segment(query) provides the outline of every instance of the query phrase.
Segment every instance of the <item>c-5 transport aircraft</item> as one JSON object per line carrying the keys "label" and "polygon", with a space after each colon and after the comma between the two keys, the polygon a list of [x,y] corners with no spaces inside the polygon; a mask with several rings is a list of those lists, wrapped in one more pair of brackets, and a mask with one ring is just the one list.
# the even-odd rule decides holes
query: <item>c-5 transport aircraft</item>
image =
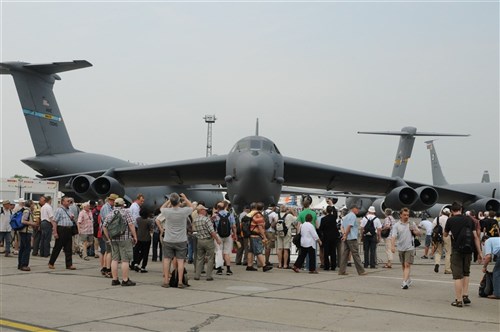
{"label": "c-5 transport aircraft", "polygon": [[[489,173],[485,172],[483,175],[481,182],[464,184],[449,184],[445,178],[434,146],[434,140],[430,140],[425,142],[430,153],[431,166],[433,181],[433,185],[441,186],[446,188],[466,191],[487,197],[490,197],[500,199],[500,182],[489,182]],[[437,204],[426,211],[432,216],[438,216],[442,209],[452,202],[448,202],[449,204]]]}
{"label": "c-5 transport aircraft", "polygon": [[41,173],[42,177],[58,180],[80,196],[95,196],[102,197],[114,192],[128,195],[130,188],[157,186],[221,185],[227,188],[228,197],[237,211],[250,202],[261,201],[267,204],[278,202],[283,185],[307,188],[352,192],[386,196],[385,205],[394,209],[434,204],[439,201],[445,202],[457,200],[478,210],[499,209],[500,201],[479,195],[407,181],[397,177],[385,177],[283,156],[272,141],[262,136],[249,136],[238,141],[227,155],[217,156],[143,166],[133,166],[116,159],[93,154],[87,154],[74,149],[70,142],[52,90],[55,80],[61,78],[55,73],[92,66],[85,60],[39,65],[17,62],[0,63],[0,73],[13,76],[34,145],[37,156],[22,161]]}

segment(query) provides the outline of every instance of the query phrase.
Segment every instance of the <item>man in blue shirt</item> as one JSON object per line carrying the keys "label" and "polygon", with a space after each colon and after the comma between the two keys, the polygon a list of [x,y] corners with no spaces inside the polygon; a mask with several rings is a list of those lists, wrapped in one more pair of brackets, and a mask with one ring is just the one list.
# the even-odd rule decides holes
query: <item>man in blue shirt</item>
{"label": "man in blue shirt", "polygon": [[488,296],[488,298],[495,299],[500,299],[500,237],[491,237],[486,240],[484,247],[483,272],[484,274],[487,269],[488,264],[492,261],[496,262],[493,271],[493,294]]}
{"label": "man in blue shirt", "polygon": [[351,211],[343,218],[341,223],[343,231],[343,235],[341,239],[343,248],[340,262],[339,275],[347,275],[346,270],[348,258],[351,252],[358,273],[360,276],[368,274],[364,269],[363,265],[360,258],[358,250],[358,229],[357,218],[356,216],[359,211],[359,207],[355,205],[351,207]]}

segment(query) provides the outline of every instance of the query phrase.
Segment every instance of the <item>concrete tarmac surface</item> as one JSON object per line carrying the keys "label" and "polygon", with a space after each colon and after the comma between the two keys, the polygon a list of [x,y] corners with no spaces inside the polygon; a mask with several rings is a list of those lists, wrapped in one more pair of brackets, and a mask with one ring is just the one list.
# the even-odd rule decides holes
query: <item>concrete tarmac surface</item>
{"label": "concrete tarmac surface", "polygon": [[[130,278],[138,284],[133,287],[111,286],[111,280],[101,275],[97,258],[86,262],[74,254],[73,261],[78,270],[65,270],[63,252],[58,258],[55,271],[47,269],[48,258],[30,257],[31,272],[17,271],[17,257],[0,257],[1,277],[1,296],[0,331],[37,331],[48,330],[71,331],[438,331],[500,331],[500,301],[478,297],[478,285],[482,275],[480,265],[474,264],[471,268],[470,296],[472,305],[460,308],[450,306],[454,298],[452,275],[444,274],[444,264],[440,268],[440,273],[435,273],[433,260],[424,260],[419,249],[412,270],[413,285],[407,290],[401,290],[402,271],[398,262],[390,269],[384,269],[380,263],[378,269],[367,269],[368,276],[358,276],[354,267],[348,267],[348,276],[339,276],[336,272],[319,270],[319,274],[313,276],[305,271],[297,274],[290,270],[274,269],[267,273],[246,271],[244,266],[232,266],[233,276],[213,276],[215,281],[206,281],[204,276],[198,281],[193,280],[193,264],[186,265],[192,286],[184,289],[162,288],[161,262],[148,262],[149,273],[130,272]],[[381,249],[379,245],[379,258],[386,258]],[[28,325],[14,325],[21,322]]]}

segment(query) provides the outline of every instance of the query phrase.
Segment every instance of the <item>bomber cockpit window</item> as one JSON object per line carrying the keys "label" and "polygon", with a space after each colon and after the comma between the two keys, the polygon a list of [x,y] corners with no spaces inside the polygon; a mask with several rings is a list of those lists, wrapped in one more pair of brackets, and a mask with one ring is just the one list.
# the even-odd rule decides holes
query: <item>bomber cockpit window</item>
{"label": "bomber cockpit window", "polygon": [[259,140],[251,140],[250,143],[250,149],[256,151],[261,150],[261,141]]}
{"label": "bomber cockpit window", "polygon": [[281,154],[276,145],[274,144],[273,144],[275,152],[278,154]]}

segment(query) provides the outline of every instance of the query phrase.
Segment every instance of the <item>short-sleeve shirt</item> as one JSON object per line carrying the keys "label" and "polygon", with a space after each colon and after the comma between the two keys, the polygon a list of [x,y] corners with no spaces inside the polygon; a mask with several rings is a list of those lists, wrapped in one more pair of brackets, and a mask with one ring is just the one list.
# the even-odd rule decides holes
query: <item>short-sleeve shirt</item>
{"label": "short-sleeve shirt", "polygon": [[41,220],[44,221],[42,220],[50,221],[54,216],[53,210],[50,204],[49,203],[45,203],[41,208]]}
{"label": "short-sleeve shirt", "polygon": [[72,215],[74,219],[74,215],[69,208],[67,209],[61,206],[56,211],[54,215],[54,217],[55,221],[58,226],[68,227],[73,226],[73,220],[72,222],[71,217]]}
{"label": "short-sleeve shirt", "polygon": [[358,228],[356,215],[352,212],[349,212],[342,220],[342,227],[343,227],[345,231],[350,224],[351,226],[350,231],[347,235],[347,240],[357,240],[358,238],[358,232],[359,232]]}
{"label": "short-sleeve shirt", "polygon": [[78,221],[80,232],[80,234],[84,234],[88,235],[93,234],[93,216],[91,211],[87,212],[84,208],[80,213],[78,217]]}
{"label": "short-sleeve shirt", "polygon": [[194,228],[196,231],[196,235],[195,233],[196,238],[201,239],[207,239],[211,238],[211,233],[215,232],[212,221],[211,221],[209,217],[199,215],[194,221]]}
{"label": "short-sleeve shirt", "polygon": [[305,219],[308,214],[312,215],[312,222],[311,222],[315,228],[317,227],[316,224],[317,217],[316,213],[312,210],[307,208],[307,209],[302,210],[299,214],[297,218],[297,221],[301,222],[303,224],[305,221]]}
{"label": "short-sleeve shirt", "polygon": [[260,232],[259,225],[263,230],[265,227],[265,220],[261,211],[256,213],[252,214],[252,220],[250,226],[251,233],[251,237],[260,237]]}
{"label": "short-sleeve shirt", "polygon": [[[122,215],[123,222],[127,224],[128,227],[129,224],[133,224],[133,222],[131,214],[128,209],[126,209],[122,207],[115,207],[112,212],[114,213],[109,213],[108,214],[104,220],[103,225],[103,227],[106,227],[113,218],[114,214],[115,210],[116,211]],[[128,240],[132,238],[129,227],[126,228],[126,229],[124,234],[112,239],[112,241],[123,241]]]}
{"label": "short-sleeve shirt", "polygon": [[165,229],[164,242],[175,243],[187,242],[187,220],[193,211],[192,207],[175,207],[171,208],[165,208],[161,209],[162,215],[166,218],[165,225]]}
{"label": "short-sleeve shirt", "polygon": [[396,243],[398,251],[408,251],[414,249],[413,240],[413,236],[410,230],[410,222],[404,223],[400,221],[393,226],[392,233],[392,237],[396,239]]}
{"label": "short-sleeve shirt", "polygon": [[459,235],[461,230],[465,227],[469,227],[473,231],[475,232],[475,227],[474,223],[471,218],[466,216],[460,215],[456,215],[448,218],[444,231],[452,234],[452,248],[458,250],[458,245],[456,239]]}
{"label": "short-sleeve shirt", "polygon": [[[33,222],[33,213],[27,208],[25,208],[23,212],[22,219],[24,221]],[[33,233],[33,229],[32,226],[28,226],[26,225],[23,229],[18,232],[29,233]]]}
{"label": "short-sleeve shirt", "polygon": [[483,250],[484,252],[484,256],[489,255],[494,255],[499,256],[500,254],[500,237],[491,237],[486,240]]}
{"label": "short-sleeve shirt", "polygon": [[432,235],[433,227],[433,226],[432,222],[426,219],[420,222],[420,225],[424,228],[426,232],[426,236]]}
{"label": "short-sleeve shirt", "polygon": [[[374,226],[376,230],[382,228],[382,226],[381,222],[379,218],[375,216],[372,216],[374,217],[369,219],[372,220],[373,220]],[[368,217],[366,215],[364,218],[363,216],[361,223],[361,227],[365,227],[368,221]],[[374,233],[373,235],[375,235]]]}

